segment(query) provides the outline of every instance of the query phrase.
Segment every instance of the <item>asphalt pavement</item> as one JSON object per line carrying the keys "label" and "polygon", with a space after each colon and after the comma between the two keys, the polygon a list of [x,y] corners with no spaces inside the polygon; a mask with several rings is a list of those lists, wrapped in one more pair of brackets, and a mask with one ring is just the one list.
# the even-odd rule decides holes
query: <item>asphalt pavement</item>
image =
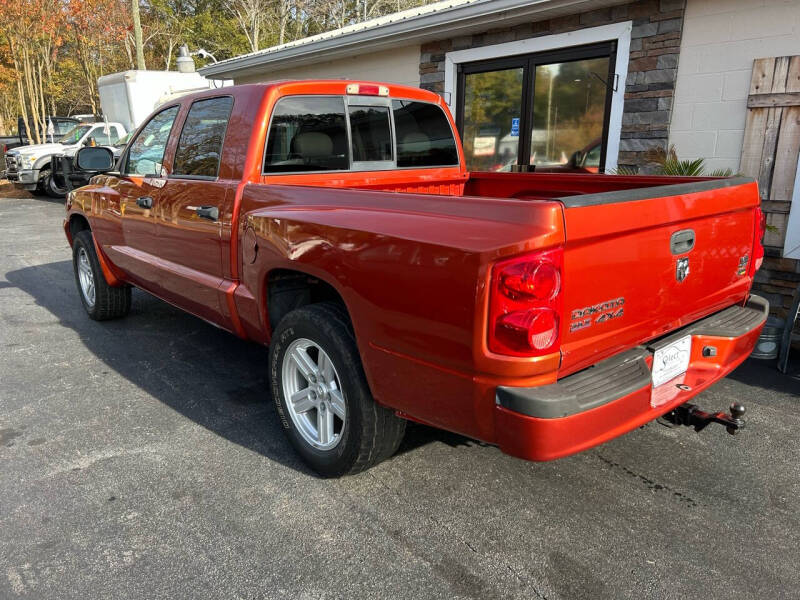
{"label": "asphalt pavement", "polygon": [[242,341],[137,290],[130,316],[120,321],[97,323],[86,318],[76,291],[69,250],[61,228],[63,203],[48,200],[0,198],[0,598],[52,599],[463,598],[583,599],[626,598],[800,598],[800,363],[793,361],[794,377],[780,375],[771,365],[752,360],[698,398],[701,407],[718,410],[737,400],[748,406],[747,428],[741,435],[730,436],[719,426],[700,432],[653,423],[591,451],[550,463],[529,463],[503,455],[496,448],[444,432],[413,424],[397,456],[365,473],[338,480],[319,479],[300,462],[284,437],[269,397],[265,349]]}

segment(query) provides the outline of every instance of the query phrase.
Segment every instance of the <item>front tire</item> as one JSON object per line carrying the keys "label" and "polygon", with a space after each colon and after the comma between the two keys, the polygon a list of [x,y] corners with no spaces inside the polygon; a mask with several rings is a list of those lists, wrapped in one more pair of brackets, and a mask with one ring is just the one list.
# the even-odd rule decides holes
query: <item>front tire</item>
{"label": "front tire", "polygon": [[38,178],[36,188],[30,192],[36,196],[43,196],[48,195],[48,187],[52,171],[49,167],[47,167],[40,170]]}
{"label": "front tire", "polygon": [[270,347],[270,369],[272,392],[278,414],[287,436],[297,452],[308,465],[322,476],[335,477],[360,472],[390,457],[397,450],[405,431],[405,420],[396,417],[393,411],[377,404],[372,397],[364,373],[355,339],[345,311],[334,303],[320,303],[299,308],[286,315],[280,322],[274,333]]}
{"label": "front tire", "polygon": [[102,271],[95,249],[93,238],[90,231],[81,231],[74,237],[73,248],[73,264],[77,288],[84,308],[91,319],[100,321],[123,317],[128,314],[131,306],[131,288],[127,285],[113,287],[108,284]]}
{"label": "front tire", "polygon": [[61,187],[56,179],[55,174],[51,173],[48,177],[45,183],[45,188],[48,195],[53,198],[65,198],[67,194],[67,190],[66,187]]}

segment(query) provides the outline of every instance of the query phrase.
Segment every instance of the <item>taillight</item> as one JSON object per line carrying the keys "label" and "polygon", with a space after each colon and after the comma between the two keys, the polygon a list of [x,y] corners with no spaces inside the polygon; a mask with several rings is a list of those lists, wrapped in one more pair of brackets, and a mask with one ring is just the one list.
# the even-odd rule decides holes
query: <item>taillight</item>
{"label": "taillight", "polygon": [[346,87],[346,94],[368,95],[387,96],[389,95],[389,89],[387,86],[371,84],[348,84]]}
{"label": "taillight", "polygon": [[492,269],[489,312],[488,343],[489,350],[499,354],[530,357],[551,353],[558,347],[562,304],[562,280],[563,250],[557,249],[518,257],[496,263]]}
{"label": "taillight", "polygon": [[755,217],[754,238],[752,256],[749,275],[753,277],[762,264],[764,255],[763,241],[766,231],[767,222],[766,221],[766,215],[759,206],[755,210]]}

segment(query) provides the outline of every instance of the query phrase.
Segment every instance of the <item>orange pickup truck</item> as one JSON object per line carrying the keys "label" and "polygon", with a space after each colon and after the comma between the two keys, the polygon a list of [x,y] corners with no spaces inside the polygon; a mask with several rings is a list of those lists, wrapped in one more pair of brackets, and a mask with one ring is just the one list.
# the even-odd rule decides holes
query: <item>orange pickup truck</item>
{"label": "orange pickup truck", "polygon": [[97,173],[89,185],[68,194],[64,227],[73,252],[77,288],[89,317],[102,321],[127,314],[134,285],[242,338],[269,345],[271,394],[288,438],[305,461],[322,475],[335,476],[361,471],[394,454],[409,419],[498,445],[504,452],[529,460],[552,460],[595,446],[661,416],[700,429],[715,420],[734,432],[744,424],[740,405],[725,413],[709,414],[685,402],[730,372],[750,354],[768,313],[767,302],[749,292],[762,256],[763,223],[756,184],[749,179],[468,172],[450,112],[437,95],[410,87],[351,81],[292,81],[232,87],[189,95],[159,108],[138,130],[116,164],[107,148],[82,148],[77,158],[79,168]]}

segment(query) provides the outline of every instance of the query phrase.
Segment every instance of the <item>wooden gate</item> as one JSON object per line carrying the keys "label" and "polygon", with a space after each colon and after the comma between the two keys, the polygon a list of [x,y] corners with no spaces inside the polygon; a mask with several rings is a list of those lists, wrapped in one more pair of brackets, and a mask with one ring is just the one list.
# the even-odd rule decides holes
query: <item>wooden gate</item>
{"label": "wooden gate", "polygon": [[[791,303],[795,289],[800,283],[800,261],[784,257],[784,248],[800,153],[800,55],[758,59],[754,60],[748,103],[748,110],[739,172],[758,180],[763,209],[767,216],[768,229],[764,240],[766,255],[764,263],[756,278],[756,288],[769,298],[775,313],[784,317]],[[795,212],[800,211],[800,206],[794,206]]]}

